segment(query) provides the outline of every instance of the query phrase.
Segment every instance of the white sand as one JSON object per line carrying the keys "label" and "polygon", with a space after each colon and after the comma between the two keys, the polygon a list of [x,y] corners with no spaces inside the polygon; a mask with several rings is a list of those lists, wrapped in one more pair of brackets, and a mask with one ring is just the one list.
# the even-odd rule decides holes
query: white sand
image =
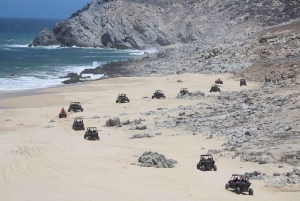
{"label": "white sand", "polygon": [[[213,100],[208,98],[200,100],[175,99],[181,87],[186,87],[191,91],[199,90],[209,94],[210,85],[220,76],[187,74],[162,77],[140,78],[117,78],[70,86],[39,90],[40,94],[28,94],[28,96],[20,96],[11,95],[2,100],[0,94],[0,107],[8,108],[0,110],[0,200],[7,201],[50,201],[59,200],[63,201],[114,200],[206,200],[210,201],[239,200],[253,200],[266,201],[299,200],[300,188],[266,188],[263,181],[251,181],[255,196],[250,196],[246,193],[239,195],[224,189],[225,184],[233,173],[251,172],[257,170],[267,173],[291,171],[292,167],[286,166],[282,169],[278,169],[275,164],[259,165],[255,163],[242,163],[238,159],[220,158],[216,154],[218,171],[202,172],[195,168],[201,154],[206,154],[208,149],[218,149],[225,140],[221,138],[206,139],[205,136],[186,134],[172,136],[176,132],[171,129],[153,130],[153,119],[159,115],[143,116],[139,112],[146,112],[161,107],[170,109],[182,105],[186,106]],[[145,139],[127,139],[137,133],[145,133],[140,131],[123,131],[127,127],[117,128],[108,128],[104,126],[107,119],[103,116],[119,116],[122,121],[141,117],[146,119],[148,128],[145,132],[161,132],[162,136]],[[147,151],[156,151],[163,154],[168,158],[176,160],[180,162],[171,169],[145,168],[129,164],[137,162],[138,156]],[[77,116],[84,116],[85,126],[97,126],[100,131],[100,141],[87,141],[83,139],[84,131],[72,131],[73,118]],[[58,119],[58,113],[62,107],[67,108],[70,101],[81,101],[85,112],[69,113],[67,119]],[[221,75],[225,83],[220,90],[242,90],[238,81],[230,80],[228,75]],[[143,95],[150,97],[156,88],[164,91],[167,98],[163,100],[142,99]],[[117,93],[126,93],[131,100],[129,104],[115,104]],[[259,84],[250,82],[246,89],[257,88]],[[54,128],[42,128],[51,124]],[[179,78],[184,83],[176,83]],[[56,119],[54,123],[48,123],[52,119]],[[99,116],[99,119],[93,119],[92,116]],[[129,115],[120,116],[123,112]]]}

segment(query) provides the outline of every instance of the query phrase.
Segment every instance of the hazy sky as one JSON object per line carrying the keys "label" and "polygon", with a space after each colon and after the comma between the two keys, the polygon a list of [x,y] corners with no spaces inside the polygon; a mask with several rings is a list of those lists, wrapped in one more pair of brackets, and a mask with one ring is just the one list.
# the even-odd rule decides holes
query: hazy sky
{"label": "hazy sky", "polygon": [[84,7],[87,3],[93,0],[0,0],[0,17],[28,18],[35,18],[58,19],[65,19],[71,16],[71,14]]}

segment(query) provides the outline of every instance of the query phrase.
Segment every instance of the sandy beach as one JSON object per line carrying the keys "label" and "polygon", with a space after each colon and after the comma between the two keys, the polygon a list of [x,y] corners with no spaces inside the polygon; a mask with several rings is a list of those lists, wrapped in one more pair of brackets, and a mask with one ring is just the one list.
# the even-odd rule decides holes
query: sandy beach
{"label": "sandy beach", "polygon": [[[208,97],[201,99],[175,99],[180,88],[186,87],[193,92],[199,90],[208,95],[211,84],[220,76],[224,81],[224,85],[220,86],[222,91],[238,91],[244,89],[239,86],[239,81],[232,79],[230,75],[180,74],[176,75],[149,77],[129,77],[113,78],[76,85],[42,89],[25,92],[5,92],[0,94],[0,136],[0,201],[28,201],[41,200],[48,201],[59,200],[63,201],[104,200],[202,200],[213,201],[236,200],[279,201],[286,200],[293,201],[299,200],[300,192],[300,187],[290,187],[278,188],[264,187],[264,181],[258,180],[251,180],[254,196],[250,196],[246,193],[238,195],[231,191],[225,190],[225,184],[234,172],[241,174],[258,170],[268,174],[291,171],[294,167],[284,164],[284,168],[278,169],[278,164],[272,163],[262,164],[247,162],[241,162],[238,156],[234,159],[214,155],[218,167],[218,171],[203,172],[195,169],[201,154],[206,154],[209,149],[220,149],[225,141],[224,137],[208,139],[205,133],[198,135],[193,135],[188,132],[179,132],[175,129],[159,129],[155,127],[154,119],[169,115],[178,116],[178,112],[170,110],[179,106],[187,106],[214,101]],[[153,151],[163,154],[169,159],[173,159],[178,161],[174,168],[148,168],[138,166],[138,157],[146,151]],[[127,126],[119,127],[106,127],[105,122],[111,116],[119,116],[121,121],[143,118],[147,127],[146,131],[128,130]],[[75,116],[84,118],[85,127],[96,126],[99,130],[100,141],[88,141],[83,139],[84,131],[75,131],[71,128]],[[84,112],[69,112],[67,119],[59,119],[58,114],[62,106],[66,109],[71,101],[81,101]],[[116,98],[119,93],[127,93],[131,103],[116,104]],[[162,133],[152,138],[128,139],[138,133]],[[152,93],[158,89],[163,90],[167,99],[151,99]],[[163,112],[147,115],[140,114],[149,111],[156,111],[158,107],[164,108]],[[259,87],[259,83],[249,82],[246,89],[255,89]],[[178,84],[179,79],[184,82]]]}

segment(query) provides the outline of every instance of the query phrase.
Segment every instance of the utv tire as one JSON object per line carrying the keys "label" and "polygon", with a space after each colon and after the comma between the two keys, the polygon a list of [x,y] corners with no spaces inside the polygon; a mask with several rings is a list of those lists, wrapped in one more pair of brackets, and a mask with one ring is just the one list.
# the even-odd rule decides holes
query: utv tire
{"label": "utv tire", "polygon": [[242,193],[240,192],[240,188],[238,187],[235,188],[235,193],[238,194]]}
{"label": "utv tire", "polygon": [[73,126],[73,130],[76,130],[76,126]]}
{"label": "utv tire", "polygon": [[152,99],[154,99],[154,96],[152,96]]}
{"label": "utv tire", "polygon": [[85,127],[83,125],[82,130],[85,130]]}
{"label": "utv tire", "polygon": [[228,190],[229,186],[229,184],[227,182],[225,185],[225,189]]}
{"label": "utv tire", "polygon": [[69,112],[72,110],[68,109],[68,113]]}
{"label": "utv tire", "polygon": [[197,169],[200,170],[200,164],[197,164]]}
{"label": "utv tire", "polygon": [[167,96],[163,96],[164,100],[166,97]]}
{"label": "utv tire", "polygon": [[205,167],[203,166],[201,166],[201,170],[204,171],[205,171]]}
{"label": "utv tire", "polygon": [[116,100],[116,103],[118,103],[118,100]]}
{"label": "utv tire", "polygon": [[77,109],[73,109],[74,112],[77,112]]}
{"label": "utv tire", "polygon": [[212,90],[209,91],[212,92]]}
{"label": "utv tire", "polygon": [[217,166],[215,164],[213,168],[215,172],[216,170],[217,172]]}
{"label": "utv tire", "polygon": [[129,98],[128,100],[128,104],[130,102]]}
{"label": "utv tire", "polygon": [[83,109],[81,109],[81,112],[83,112]]}
{"label": "utv tire", "polygon": [[253,197],[253,193],[254,193],[252,188],[249,188],[249,195],[252,195]]}

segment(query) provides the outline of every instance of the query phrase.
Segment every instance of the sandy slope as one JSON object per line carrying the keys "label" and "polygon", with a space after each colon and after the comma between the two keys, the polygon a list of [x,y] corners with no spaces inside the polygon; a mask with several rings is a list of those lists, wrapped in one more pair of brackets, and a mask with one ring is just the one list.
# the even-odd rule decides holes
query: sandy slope
{"label": "sandy slope", "polygon": [[[224,189],[225,184],[232,173],[241,173],[257,170],[267,173],[271,173],[280,171],[285,172],[293,168],[286,166],[282,169],[278,169],[275,164],[260,165],[252,163],[242,163],[237,159],[217,158],[218,172],[202,172],[196,169],[200,154],[206,153],[208,149],[220,148],[224,139],[207,139],[201,135],[194,136],[189,133],[178,135],[172,130],[155,130],[152,119],[160,115],[143,116],[139,112],[146,112],[161,107],[170,109],[182,105],[190,105],[211,100],[206,98],[202,100],[189,100],[175,99],[176,95],[181,87],[187,87],[191,91],[201,90],[207,94],[210,86],[218,76],[186,74],[163,77],[139,78],[117,78],[77,85],[39,90],[37,93],[19,96],[14,94],[8,95],[0,95],[0,107],[8,108],[0,110],[0,200],[28,201],[39,200],[49,201],[58,200],[66,201],[97,200],[208,200],[216,201],[233,200],[299,200],[300,193],[298,188],[285,188],[277,189],[264,187],[263,181],[251,181],[254,189],[254,196],[238,195]],[[136,133],[145,133],[136,131],[127,131],[125,126],[121,128],[108,128],[104,126],[107,116],[120,116],[121,121],[142,117],[149,128],[145,132],[154,133],[161,132],[162,136],[146,139],[127,139]],[[137,163],[137,156],[149,150],[158,152],[179,162],[173,169],[143,168],[130,163]],[[100,130],[100,141],[87,141],[83,139],[84,131],[73,131],[71,127],[73,118],[82,115],[85,119],[85,126],[97,126]],[[67,119],[58,119],[58,113],[61,107],[67,107],[70,101],[81,101],[84,108],[84,113],[70,113]],[[229,79],[229,75],[222,75],[225,83],[221,90],[240,90],[239,82]],[[156,89],[163,89],[167,97],[163,100],[142,99],[143,95],[150,97]],[[117,93],[127,93],[131,101],[129,104],[115,104]],[[248,83],[247,89],[259,87],[257,83]],[[54,128],[43,128],[51,124]],[[179,78],[184,83],[176,83]],[[56,119],[54,123],[48,123],[52,119]],[[94,116],[101,117],[94,120]]]}

